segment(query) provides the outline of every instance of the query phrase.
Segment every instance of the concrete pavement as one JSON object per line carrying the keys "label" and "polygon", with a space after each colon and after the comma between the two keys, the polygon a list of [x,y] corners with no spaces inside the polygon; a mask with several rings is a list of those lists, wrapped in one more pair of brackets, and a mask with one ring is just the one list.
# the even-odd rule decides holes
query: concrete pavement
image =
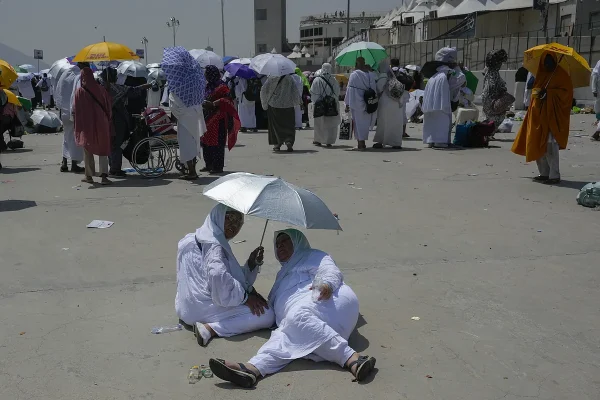
{"label": "concrete pavement", "polygon": [[[226,170],[278,175],[315,192],[339,215],[344,232],[308,231],[307,236],[313,246],[331,253],[360,299],[361,320],[349,343],[358,351],[377,357],[378,373],[366,384],[351,383],[351,374],[333,365],[298,360],[280,373],[261,381],[254,391],[238,390],[214,377],[189,386],[186,373],[192,365],[206,364],[211,356],[246,362],[267,339],[269,331],[216,341],[201,349],[188,331],[152,336],[150,328],[178,322],[174,312],[176,241],[199,227],[214,203],[201,195],[203,186],[214,179],[206,176],[192,183],[177,180],[174,175],[147,181],[134,175],[109,187],[90,188],[80,182],[81,176],[59,172],[62,135],[25,136],[26,151],[1,155],[0,199],[0,399],[166,399],[185,398],[240,399],[442,399],[446,400],[597,399],[600,392],[600,314],[598,233],[600,229],[600,213],[578,206],[574,199],[581,186],[600,177],[600,144],[590,142],[592,116],[573,116],[569,150],[561,152],[562,185],[550,187],[530,182],[537,168],[509,152],[513,134],[500,134],[497,148],[447,151],[426,149],[419,140],[405,141],[405,151],[350,152],[353,142],[340,142],[332,149],[312,147],[312,131],[299,131],[295,154],[272,154],[265,133],[240,134],[239,144],[227,157]],[[241,262],[259,242],[264,222],[249,217],[233,248]],[[266,262],[256,287],[266,295],[279,268],[267,243]],[[116,221],[110,229],[94,230],[85,227],[93,218]],[[408,134],[420,138],[420,126],[410,125]],[[282,225],[269,224],[268,237]]]}

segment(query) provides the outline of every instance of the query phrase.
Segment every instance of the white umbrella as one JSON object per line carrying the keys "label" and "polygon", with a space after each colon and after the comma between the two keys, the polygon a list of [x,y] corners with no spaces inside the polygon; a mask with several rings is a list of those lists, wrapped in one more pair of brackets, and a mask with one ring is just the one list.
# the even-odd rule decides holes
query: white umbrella
{"label": "white umbrella", "polygon": [[17,81],[29,81],[34,78],[35,75],[33,73],[27,72],[29,73],[17,73]]}
{"label": "white umbrella", "polygon": [[49,70],[49,73],[52,77],[52,81],[54,86],[56,86],[56,84],[60,78],[61,74],[67,69],[68,69],[72,66],[69,61],[65,58],[64,58],[54,62]]}
{"label": "white umbrella", "polygon": [[161,68],[161,64],[159,63],[151,63],[146,66],[147,69],[152,69]]}
{"label": "white umbrella", "polygon": [[141,62],[135,61],[129,60],[131,61],[125,61],[120,64],[117,68],[117,72],[123,75],[130,76],[136,78],[147,78],[148,74],[146,67]]}
{"label": "white umbrella", "polygon": [[219,179],[207,186],[203,191],[204,195],[244,214],[261,218],[277,221],[309,229],[341,230],[338,220],[319,197],[307,190],[296,186],[285,181],[280,178],[257,175],[243,172],[230,174]]}
{"label": "white umbrella", "polygon": [[166,82],[166,76],[165,72],[161,69],[157,68],[153,68],[148,71],[148,80],[151,81],[155,80],[160,82],[162,83]]}
{"label": "white umbrella", "polygon": [[421,69],[421,67],[416,65],[406,65],[405,69],[419,72]]}
{"label": "white umbrella", "polygon": [[250,68],[257,72],[258,74],[270,76],[279,76],[288,75],[294,73],[297,65],[292,61],[280,54],[263,54],[255,57],[251,60]]}
{"label": "white umbrella", "polygon": [[202,68],[206,68],[209,64],[215,66],[220,70],[224,70],[224,63],[221,56],[211,51],[202,49],[193,49],[189,51],[192,56],[199,63]]}
{"label": "white umbrella", "polygon": [[33,65],[29,64],[23,64],[18,67],[28,71],[32,71],[36,69],[35,68]]}
{"label": "white umbrella", "polygon": [[424,96],[424,90],[419,89],[417,90],[412,91],[414,92],[410,92],[409,100],[406,105],[406,116],[408,119],[412,118],[413,114],[416,112],[417,108],[420,104],[419,98],[423,96]]}
{"label": "white umbrella", "polygon": [[57,129],[61,127],[62,123],[59,117],[55,113],[43,110],[35,110],[32,114],[31,119],[35,125],[44,126],[53,129]]}
{"label": "white umbrella", "polygon": [[229,64],[237,64],[250,65],[251,63],[251,59],[249,58],[239,58],[241,59],[236,59],[231,61]]}

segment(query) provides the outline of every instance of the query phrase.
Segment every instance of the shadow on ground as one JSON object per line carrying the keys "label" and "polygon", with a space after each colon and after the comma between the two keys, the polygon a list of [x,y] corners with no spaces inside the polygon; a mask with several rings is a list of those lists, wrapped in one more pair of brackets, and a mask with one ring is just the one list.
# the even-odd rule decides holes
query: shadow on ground
{"label": "shadow on ground", "polygon": [[0,212],[19,211],[37,206],[37,203],[35,201],[25,200],[2,200],[0,203]]}

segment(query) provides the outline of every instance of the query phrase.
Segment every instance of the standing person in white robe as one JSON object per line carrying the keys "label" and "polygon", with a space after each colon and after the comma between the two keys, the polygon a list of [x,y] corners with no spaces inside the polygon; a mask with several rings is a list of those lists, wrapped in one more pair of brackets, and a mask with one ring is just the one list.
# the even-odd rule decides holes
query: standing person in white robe
{"label": "standing person in white robe", "polygon": [[[302,109],[302,105],[297,105],[294,107],[295,117],[295,128],[299,130],[303,130],[302,116],[303,112]],[[299,93],[302,94],[303,92],[303,83],[301,77],[295,73],[291,75],[294,81],[296,87]]]}
{"label": "standing person in white robe", "polygon": [[200,138],[207,131],[202,106],[205,99],[206,79],[198,62],[182,47],[164,48],[162,67],[169,86],[169,105],[172,113],[177,119],[177,134],[179,149],[179,158],[182,163],[186,163],[186,173],[179,178],[186,180],[194,180],[198,178],[196,170],[196,162],[201,153],[201,145]]}
{"label": "standing person in white robe", "polygon": [[197,232],[186,235],[178,244],[177,267],[177,292],[175,300],[175,309],[180,320],[187,325],[192,325],[199,345],[206,346],[213,337],[228,337],[257,330],[270,328],[274,323],[274,314],[265,301],[252,287],[260,271],[264,250],[261,246],[253,251],[244,267],[239,265],[228,242],[241,231],[244,219],[242,214],[219,203],[213,209]]}
{"label": "standing person in white robe", "polygon": [[592,139],[597,141],[600,140],[600,96],[599,98],[600,90],[600,61],[598,61],[596,65],[593,69],[591,77],[591,87],[592,93],[595,99],[594,110],[596,115],[597,125],[597,131],[593,134]]}
{"label": "standing person in white robe", "polygon": [[[247,132],[248,129],[254,132],[259,132],[256,128],[256,109],[255,111],[256,101],[260,98],[250,101],[246,96],[246,92],[248,88],[248,80],[240,77],[241,78],[235,78],[238,80],[235,86],[235,93],[238,104],[238,114],[240,118],[241,126],[241,132]],[[258,94],[259,98],[260,94]]]}
{"label": "standing person in white robe", "polygon": [[403,85],[396,77],[387,60],[380,62],[379,69],[380,75],[377,81],[377,92],[379,96],[379,103],[377,113],[377,126],[376,133],[373,140],[375,142],[372,148],[381,149],[386,146],[390,146],[395,149],[402,149],[402,144],[405,122],[405,106],[410,98],[408,91],[406,91]]}
{"label": "standing person in white robe", "polygon": [[358,143],[357,150],[363,151],[367,148],[365,142],[368,138],[370,128],[375,122],[377,113],[368,113],[364,97],[367,90],[371,89],[376,92],[376,77],[374,73],[370,72],[365,63],[364,58],[358,57],[356,63],[356,69],[351,73],[348,84],[345,98],[346,110],[351,112],[355,135]]}
{"label": "standing person in white robe", "polygon": [[535,80],[535,79],[531,72],[529,72],[527,76],[526,89],[525,87],[524,98],[524,106],[527,110],[530,104],[531,94],[531,93]]}
{"label": "standing person in white robe", "polygon": [[[447,147],[450,143],[450,134],[452,122],[452,102],[457,102],[461,86],[467,81],[457,65],[457,51],[453,48],[442,48],[435,54],[435,61],[443,64],[437,68],[437,72],[429,79],[424,92],[423,105],[422,109],[424,113],[423,132],[423,142],[431,147]],[[461,80],[458,75],[463,75]]]}
{"label": "standing person in white robe", "polygon": [[350,347],[347,340],[354,329],[359,315],[359,306],[357,297],[350,287],[343,282],[343,275],[330,256],[324,252],[311,248],[307,238],[299,231],[292,228],[275,233],[275,254],[282,266],[269,295],[269,303],[273,306],[278,328],[271,333],[271,337],[247,363],[233,363],[220,359],[210,359],[210,366],[215,375],[222,379],[247,388],[253,387],[259,378],[278,372],[294,360],[304,358],[317,362],[330,361],[350,370],[357,381],[362,381],[372,373],[376,362],[375,358],[361,355]]}
{"label": "standing person in white robe", "polygon": [[86,169],[77,165],[84,160],[84,149],[76,144],[74,130],[74,121],[72,120],[71,113],[74,97],[73,95],[75,83],[80,81],[80,71],[79,67],[74,65],[68,67],[61,75],[56,84],[54,95],[56,105],[60,112],[60,116],[63,126],[62,160],[60,172],[69,172],[68,159],[71,159],[71,172],[78,173],[83,173]]}
{"label": "standing person in white robe", "polygon": [[52,85],[51,80],[45,72],[37,84],[36,87],[40,89],[42,97],[42,103],[45,108],[49,107],[51,103],[51,98],[53,94],[52,89]]}
{"label": "standing person in white robe", "polygon": [[315,105],[327,96],[333,97],[337,106],[337,116],[322,116],[314,118],[314,139],[313,144],[320,146],[323,144],[330,148],[336,141],[341,120],[339,105],[339,97],[340,89],[339,84],[336,79],[332,74],[332,66],[328,63],[324,63],[319,73],[314,79],[310,90],[312,103]]}

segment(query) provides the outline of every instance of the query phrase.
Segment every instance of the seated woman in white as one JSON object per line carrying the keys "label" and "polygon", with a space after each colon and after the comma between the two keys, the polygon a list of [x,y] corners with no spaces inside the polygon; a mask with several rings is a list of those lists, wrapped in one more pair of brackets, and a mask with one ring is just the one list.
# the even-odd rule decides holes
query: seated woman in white
{"label": "seated woman in white", "polygon": [[244,266],[239,265],[228,242],[238,234],[244,222],[243,214],[219,203],[213,209],[197,232],[186,235],[178,244],[177,267],[177,292],[175,300],[175,308],[181,322],[192,326],[199,345],[204,346],[215,336],[226,337],[272,327],[274,323],[274,314],[263,297],[254,290],[253,286],[262,263],[264,251],[262,247],[255,249]]}
{"label": "seated woman in white", "polygon": [[[273,287],[269,295],[269,303],[274,309],[278,328],[272,332],[270,339],[263,345],[256,355],[246,363],[233,363],[218,359],[210,359],[210,366],[215,375],[222,379],[247,388],[254,386],[259,378],[279,371],[295,359],[306,358],[317,362],[326,361],[335,363],[350,370],[356,381],[362,381],[373,372],[376,360],[372,357],[361,356],[349,346],[347,341],[357,322],[359,314],[358,299],[350,287],[344,283],[342,274],[329,255],[321,251],[312,249],[305,236],[297,230],[289,229],[275,233],[275,254],[282,266],[278,273]],[[312,291],[320,291],[313,297]]]}

